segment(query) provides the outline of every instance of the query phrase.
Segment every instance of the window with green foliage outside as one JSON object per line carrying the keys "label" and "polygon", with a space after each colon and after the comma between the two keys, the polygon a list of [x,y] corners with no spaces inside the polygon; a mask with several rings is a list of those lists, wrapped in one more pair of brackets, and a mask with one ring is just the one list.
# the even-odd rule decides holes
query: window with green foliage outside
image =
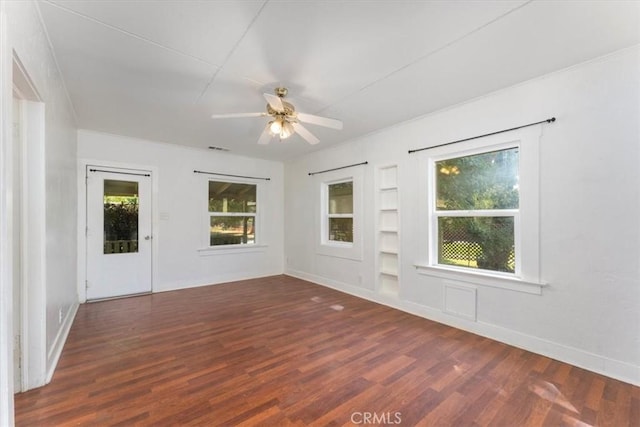
{"label": "window with green foliage outside", "polygon": [[209,192],[208,207],[210,220],[209,225],[209,238],[210,246],[255,244],[255,236],[257,205],[257,186],[253,184],[224,182],[220,181],[209,181]]}
{"label": "window with green foliage outside", "polygon": [[104,179],[103,211],[104,236],[103,245],[103,254],[109,254],[134,253],[138,251],[139,194],[138,183],[133,181],[114,180]]}
{"label": "window with green foliage outside", "polygon": [[435,161],[433,170],[436,189],[433,212],[436,241],[437,264],[498,272],[516,273],[518,267],[516,261],[517,244],[515,239],[519,213],[519,149],[516,147]]}

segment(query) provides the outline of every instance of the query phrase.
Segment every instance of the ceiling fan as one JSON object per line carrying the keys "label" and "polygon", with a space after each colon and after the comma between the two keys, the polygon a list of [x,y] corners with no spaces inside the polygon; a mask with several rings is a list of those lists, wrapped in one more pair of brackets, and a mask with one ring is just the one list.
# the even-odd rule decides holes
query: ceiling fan
{"label": "ceiling fan", "polygon": [[305,127],[301,123],[308,123],[340,130],[343,126],[342,121],[299,112],[297,112],[292,104],[284,100],[288,92],[287,88],[281,87],[276,87],[274,95],[266,93],[263,94],[267,102],[266,108],[266,112],[244,113],[218,114],[211,115],[213,119],[228,118],[259,117],[271,116],[272,119],[266,125],[264,130],[258,140],[258,144],[268,144],[273,136],[278,136],[282,140],[287,138],[296,133],[311,144],[317,144],[320,140],[315,136]]}

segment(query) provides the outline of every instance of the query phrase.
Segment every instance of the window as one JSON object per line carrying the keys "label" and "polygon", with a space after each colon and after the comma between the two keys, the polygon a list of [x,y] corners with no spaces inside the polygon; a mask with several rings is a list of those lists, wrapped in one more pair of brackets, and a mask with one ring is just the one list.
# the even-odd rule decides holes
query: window
{"label": "window", "polygon": [[209,246],[256,244],[257,187],[255,184],[213,181],[209,181],[208,189],[209,193],[208,202],[209,224]]}
{"label": "window", "polygon": [[431,174],[435,187],[433,194],[431,218],[432,234],[432,263],[457,268],[483,270],[494,272],[516,274],[520,272],[519,259],[519,243],[517,238],[520,234],[518,228],[520,223],[519,158],[519,146],[513,146],[461,156],[440,158],[432,160]]}
{"label": "window", "polygon": [[104,179],[104,185],[103,208],[104,222],[104,241],[103,248],[104,254],[125,253],[131,253],[138,252],[138,231],[139,209],[139,197],[138,182]]}
{"label": "window", "polygon": [[327,234],[324,238],[329,242],[334,242],[353,243],[353,180],[327,184],[326,223],[326,230]]}

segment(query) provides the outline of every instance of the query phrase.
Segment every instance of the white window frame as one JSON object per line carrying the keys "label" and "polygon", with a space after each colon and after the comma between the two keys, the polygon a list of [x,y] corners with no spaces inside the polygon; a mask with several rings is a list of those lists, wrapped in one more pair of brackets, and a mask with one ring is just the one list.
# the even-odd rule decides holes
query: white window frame
{"label": "white window frame", "polygon": [[355,237],[352,234],[352,241],[350,242],[331,240],[329,234],[330,227],[329,224],[331,218],[351,218],[354,222],[353,205],[354,205],[353,200],[354,194],[352,193],[352,213],[348,214],[333,214],[329,213],[329,187],[332,185],[344,183],[352,183],[352,191],[354,187],[353,178],[349,178],[330,182],[322,182],[322,195],[323,199],[322,208],[323,214],[322,229],[322,240],[323,244],[349,248],[353,246],[353,241]]}
{"label": "white window frame", "polygon": [[[206,194],[204,207],[206,214],[205,228],[203,247],[200,251],[204,254],[208,252],[220,253],[229,250],[233,252],[239,252],[245,250],[253,251],[254,248],[260,248],[265,246],[262,242],[261,236],[262,234],[262,225],[260,221],[262,185],[254,181],[238,179],[231,179],[227,177],[218,178],[214,176],[210,176],[205,179],[205,184],[204,193]],[[208,195],[210,182],[217,182],[252,185],[256,186],[256,212],[213,212],[209,211]],[[216,245],[212,246],[210,243],[210,221],[212,217],[253,217],[254,222],[255,234],[253,243],[238,244]]]}
{"label": "white window frame", "polygon": [[[364,175],[363,168],[355,167],[348,169],[328,172],[314,176],[314,184],[317,189],[316,198],[317,202],[316,209],[316,253],[320,255],[342,258],[361,261],[363,257],[363,213],[364,209],[363,202],[363,181]],[[353,181],[353,209],[352,214],[336,214],[331,217],[353,217],[353,242],[342,242],[329,240],[328,229],[328,189],[330,184]]]}
{"label": "white window frame", "polygon": [[[424,238],[425,244],[421,258],[415,265],[420,274],[459,281],[479,285],[484,285],[536,294],[541,294],[542,287],[546,285],[540,278],[539,233],[539,159],[541,128],[532,127],[452,145],[426,150],[421,165],[420,177],[426,185],[421,193],[427,195],[420,204],[421,218],[429,218],[419,232]],[[436,211],[436,204],[435,163],[441,160],[466,156],[507,149],[517,147],[519,151],[519,209],[451,211]],[[437,220],[441,216],[509,216],[514,217],[515,272],[502,272],[438,264]]]}

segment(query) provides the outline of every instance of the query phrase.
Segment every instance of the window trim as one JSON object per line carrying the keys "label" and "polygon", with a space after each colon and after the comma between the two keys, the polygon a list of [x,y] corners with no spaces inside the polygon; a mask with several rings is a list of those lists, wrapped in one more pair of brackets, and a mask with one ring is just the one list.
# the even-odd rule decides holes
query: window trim
{"label": "window trim", "polygon": [[[315,217],[315,240],[316,254],[326,256],[361,261],[363,260],[363,231],[364,193],[363,188],[364,168],[352,168],[348,170],[330,171],[313,177],[314,181]],[[346,242],[330,241],[323,236],[328,236],[328,221],[325,220],[328,200],[328,184],[341,183],[339,182],[353,181],[353,211],[352,215],[353,221],[353,242]]]}
{"label": "window trim", "polygon": [[[208,176],[204,178],[204,192],[208,196],[204,200],[205,221],[204,228],[206,231],[204,235],[203,247],[197,250],[202,255],[211,255],[228,253],[253,252],[267,246],[262,242],[261,209],[262,199],[261,195],[262,191],[262,184],[250,180],[229,178],[220,179],[212,176]],[[236,184],[243,184],[254,185],[256,188],[256,212],[216,212],[209,211],[208,194],[210,182],[220,182]],[[218,245],[210,245],[210,222],[212,217],[247,217],[247,215],[254,218],[255,235],[253,243]]]}
{"label": "window trim", "polygon": [[[549,284],[540,277],[540,192],[540,173],[539,164],[542,126],[521,129],[464,142],[451,146],[436,147],[419,154],[419,191],[424,197],[419,198],[418,209],[425,221],[420,221],[418,231],[426,244],[420,245],[419,258],[413,263],[419,274],[433,277],[457,280],[478,285],[482,285],[535,294],[541,294],[541,289]],[[516,264],[520,266],[518,273],[497,272],[437,264],[437,255],[432,246],[438,242],[431,238],[434,229],[432,225],[433,197],[435,193],[435,183],[433,179],[433,169],[436,161],[446,158],[452,158],[480,153],[517,145],[519,149],[519,224],[514,224],[514,240],[519,241],[520,251],[516,251]]]}

